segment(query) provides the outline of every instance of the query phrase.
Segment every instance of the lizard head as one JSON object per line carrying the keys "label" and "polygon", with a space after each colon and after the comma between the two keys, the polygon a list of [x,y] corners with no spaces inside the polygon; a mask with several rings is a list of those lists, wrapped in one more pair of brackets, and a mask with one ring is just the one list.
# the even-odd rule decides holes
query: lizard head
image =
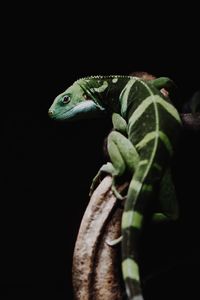
{"label": "lizard head", "polygon": [[87,118],[95,116],[95,117],[102,113],[104,110],[97,102],[94,95],[91,90],[86,87],[86,82],[83,80],[79,80],[75,82],[75,83],[62,93],[57,96],[53,102],[48,112],[49,116],[53,119],[62,121],[63,120],[75,120]]}

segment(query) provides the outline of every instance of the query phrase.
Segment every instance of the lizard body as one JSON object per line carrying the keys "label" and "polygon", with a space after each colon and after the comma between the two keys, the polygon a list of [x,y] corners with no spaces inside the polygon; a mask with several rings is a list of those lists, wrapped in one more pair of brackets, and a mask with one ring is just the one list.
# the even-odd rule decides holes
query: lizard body
{"label": "lizard body", "polygon": [[[146,81],[138,77],[114,75],[109,76],[94,76],[82,78],[78,80],[64,92],[57,96],[49,110],[50,116],[57,120],[69,121],[98,116],[104,114],[112,115],[112,119],[114,130],[108,135],[108,151],[111,161],[102,166],[96,177],[93,179],[92,190],[93,190],[102,172],[112,175],[113,179],[113,191],[118,198],[122,198],[115,188],[115,180],[120,177],[126,172],[132,174],[121,222],[122,240],[122,272],[126,288],[128,299],[135,300],[139,300],[143,299],[141,288],[140,275],[138,263],[137,241],[146,219],[150,217],[157,219],[166,217],[177,218],[177,205],[175,197],[175,192],[169,171],[170,161],[174,151],[181,126],[181,121],[177,111],[168,98],[161,93],[160,89],[171,86],[172,82],[169,78],[163,77],[154,80]],[[157,202],[156,199],[158,199],[160,207],[159,213],[155,215]]]}

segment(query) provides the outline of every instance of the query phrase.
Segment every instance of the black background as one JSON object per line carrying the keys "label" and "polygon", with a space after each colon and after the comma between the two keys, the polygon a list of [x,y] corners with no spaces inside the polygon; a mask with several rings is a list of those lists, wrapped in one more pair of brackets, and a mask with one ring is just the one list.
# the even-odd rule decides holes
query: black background
{"label": "black background", "polygon": [[[199,59],[197,18],[194,11],[188,11],[184,16],[180,13],[172,13],[173,8],[161,9],[158,14],[148,15],[148,8],[131,9],[124,7],[117,13],[115,9],[110,10],[103,8],[90,11],[85,7],[43,7],[30,5],[30,7],[12,7],[12,10],[6,9],[6,28],[2,42],[3,48],[2,62],[5,66],[2,91],[3,145],[2,165],[3,183],[1,206],[1,299],[14,299],[18,297],[29,299],[34,298],[72,299],[71,268],[74,245],[82,217],[88,202],[88,190],[91,180],[104,160],[102,152],[102,143],[109,130],[110,122],[104,120],[84,121],[75,124],[57,123],[48,118],[47,111],[54,98],[76,79],[87,75],[110,74],[128,74],[133,71],[147,71],[157,76],[169,76],[175,81],[179,89],[177,100],[179,108],[199,89]],[[164,227],[165,238],[158,235],[163,244],[156,249],[158,241],[154,238],[155,248],[151,246],[150,251],[154,258],[159,257],[159,251],[168,246],[165,266],[178,259],[179,265],[162,280],[162,275],[156,283],[160,287],[146,288],[147,299],[151,299],[164,290],[170,295],[174,292],[174,299],[178,298],[184,287],[184,295],[188,298],[196,294],[198,281],[194,273],[200,263],[197,259],[199,250],[198,245],[198,180],[194,173],[199,167],[199,151],[196,134],[187,131],[181,140],[181,147],[176,158],[175,176],[182,214],[180,223],[170,231]]]}

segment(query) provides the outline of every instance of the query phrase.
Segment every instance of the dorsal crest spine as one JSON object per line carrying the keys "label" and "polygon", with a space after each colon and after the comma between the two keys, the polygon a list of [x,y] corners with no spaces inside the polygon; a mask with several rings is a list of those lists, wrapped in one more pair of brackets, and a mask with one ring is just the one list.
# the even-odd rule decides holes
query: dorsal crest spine
{"label": "dorsal crest spine", "polygon": [[128,79],[137,78],[139,77],[128,75],[92,75],[94,76],[89,76],[80,78],[75,82],[77,82],[81,80],[99,79],[106,79],[121,78],[126,78]]}

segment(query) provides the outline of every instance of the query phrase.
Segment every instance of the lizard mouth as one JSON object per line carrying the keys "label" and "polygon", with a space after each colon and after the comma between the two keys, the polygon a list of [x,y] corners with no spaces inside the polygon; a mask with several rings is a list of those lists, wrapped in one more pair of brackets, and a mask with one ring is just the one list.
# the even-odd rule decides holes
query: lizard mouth
{"label": "lizard mouth", "polygon": [[82,102],[79,104],[72,107],[66,111],[56,113],[50,110],[49,111],[49,116],[53,119],[57,119],[55,120],[61,121],[77,119],[83,119],[100,115],[105,111],[105,109],[98,107],[92,100],[89,100]]}
{"label": "lizard mouth", "polygon": [[54,112],[50,110],[48,111],[48,115],[49,115],[51,119],[65,120],[65,119],[69,118],[72,113],[70,112],[75,108],[73,107],[67,111],[60,113],[54,113]]}

